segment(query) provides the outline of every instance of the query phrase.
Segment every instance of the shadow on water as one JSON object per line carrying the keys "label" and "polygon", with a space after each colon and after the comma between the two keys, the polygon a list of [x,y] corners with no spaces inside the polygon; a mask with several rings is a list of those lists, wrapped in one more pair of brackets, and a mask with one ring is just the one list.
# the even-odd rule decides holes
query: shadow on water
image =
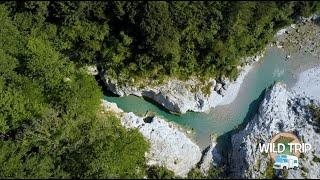
{"label": "shadow on water", "polygon": [[142,98],[146,101],[154,105],[158,108],[166,113],[171,114],[176,116],[180,116],[181,114],[174,112],[169,111],[168,109],[164,108],[165,107],[159,104],[159,103],[152,99],[148,97],[144,96]]}
{"label": "shadow on water", "polygon": [[224,160],[223,164],[228,165],[229,154],[232,148],[231,138],[232,136],[233,135],[244,129],[248,123],[257,113],[260,105],[265,95],[265,93],[267,89],[264,89],[261,93],[258,98],[251,102],[249,106],[248,111],[242,123],[238,125],[238,127],[222,135],[217,138],[217,149],[222,156]]}
{"label": "shadow on water", "polygon": [[[120,96],[116,94],[109,90],[108,89],[105,84],[100,75],[95,75],[95,78],[98,83],[98,84],[101,88],[103,93],[105,96],[114,97],[120,97]],[[146,101],[156,106],[161,110],[169,114],[175,115],[176,116],[180,116],[181,114],[169,111],[169,110],[165,108],[161,105],[152,99],[145,96],[141,97]]]}

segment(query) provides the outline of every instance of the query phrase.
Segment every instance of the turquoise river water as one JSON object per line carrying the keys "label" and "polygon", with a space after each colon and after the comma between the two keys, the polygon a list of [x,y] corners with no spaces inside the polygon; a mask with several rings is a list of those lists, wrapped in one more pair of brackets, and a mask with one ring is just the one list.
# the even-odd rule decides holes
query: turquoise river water
{"label": "turquoise river water", "polygon": [[300,57],[297,55],[287,61],[285,57],[287,54],[275,48],[270,48],[259,62],[255,64],[251,71],[246,76],[242,84],[237,97],[231,104],[221,106],[211,109],[208,113],[187,112],[186,114],[176,115],[168,113],[154,104],[139,97],[133,96],[119,97],[105,96],[106,100],[117,103],[118,107],[122,108],[125,112],[133,112],[139,115],[144,115],[148,111],[155,112],[157,116],[161,117],[169,121],[173,121],[188,129],[192,129],[193,135],[192,137],[199,146],[203,148],[210,144],[209,138],[212,133],[219,135],[229,132],[245,121],[251,119],[253,115],[257,112],[260,100],[263,96],[265,89],[271,86],[274,82],[279,81],[286,83],[289,88],[296,82],[298,72],[299,72],[313,64],[312,61],[305,57]]}

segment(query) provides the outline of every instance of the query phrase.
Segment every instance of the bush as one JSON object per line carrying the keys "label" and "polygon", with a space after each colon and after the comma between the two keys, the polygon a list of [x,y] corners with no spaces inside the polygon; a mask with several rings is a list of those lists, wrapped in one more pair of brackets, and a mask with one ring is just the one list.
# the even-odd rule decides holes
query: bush
{"label": "bush", "polygon": [[199,168],[193,168],[193,170],[192,168],[190,172],[189,172],[187,177],[189,178],[187,179],[204,179],[205,177],[201,172]]}
{"label": "bush", "polygon": [[320,163],[320,157],[318,157],[315,155],[314,154],[313,161],[313,162]]}
{"label": "bush", "polygon": [[267,164],[267,167],[264,173],[263,174],[263,178],[268,179],[272,179],[276,178],[273,167],[273,164],[270,160]]}
{"label": "bush", "polygon": [[164,167],[152,166],[147,169],[147,177],[151,179],[174,179],[175,177],[174,172],[167,169]]}
{"label": "bush", "polygon": [[312,113],[313,117],[313,119],[317,127],[316,126],[316,130],[319,134],[320,132],[320,107],[315,106],[317,105],[312,104],[308,106],[310,107],[309,108]]}
{"label": "bush", "polygon": [[199,168],[193,168],[188,174],[187,178],[190,179],[215,179],[222,178],[224,177],[223,172],[224,174],[224,170],[223,167],[218,168],[212,167],[211,167],[207,173],[207,175],[202,174]]}

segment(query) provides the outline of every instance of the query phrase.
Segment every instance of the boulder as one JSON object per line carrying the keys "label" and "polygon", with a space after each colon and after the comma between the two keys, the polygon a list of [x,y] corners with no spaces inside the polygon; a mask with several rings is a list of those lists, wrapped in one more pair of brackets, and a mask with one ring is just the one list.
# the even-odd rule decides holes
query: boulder
{"label": "boulder", "polygon": [[217,83],[215,79],[211,80],[210,82],[213,88],[214,89]]}
{"label": "boulder", "polygon": [[227,89],[229,86],[229,84],[225,84],[225,86],[224,84],[222,88],[225,90],[227,90]]}
{"label": "boulder", "polygon": [[222,84],[221,83],[217,83],[214,89],[214,90],[218,92],[222,87]]}
{"label": "boulder", "polygon": [[87,66],[87,72],[91,75],[98,75],[99,72],[98,71],[97,66],[93,65],[89,66]]}

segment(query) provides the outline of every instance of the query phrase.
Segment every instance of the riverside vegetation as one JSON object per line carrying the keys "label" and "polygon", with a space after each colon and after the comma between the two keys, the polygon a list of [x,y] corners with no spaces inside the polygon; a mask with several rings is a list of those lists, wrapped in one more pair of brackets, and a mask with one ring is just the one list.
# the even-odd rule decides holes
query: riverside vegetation
{"label": "riverside vegetation", "polygon": [[312,103],[309,107],[313,115],[314,123],[315,123],[317,128],[316,130],[319,134],[320,132],[320,107],[317,106],[313,104]]}
{"label": "riverside vegetation", "polygon": [[240,58],[254,53],[262,49],[272,37],[276,30],[288,24],[297,16],[307,16],[320,9],[319,3],[315,2],[110,2],[17,2],[0,2],[0,139],[0,177],[31,178],[114,178],[171,177],[172,173],[162,168],[146,167],[144,155],[149,146],[137,130],[125,130],[114,115],[100,112],[100,100],[103,95],[95,79],[84,71],[83,66],[97,64],[101,66],[107,73],[120,81],[125,81],[132,78],[137,81],[150,78],[160,81],[168,77],[176,77],[184,79],[190,76],[213,77],[227,76],[233,78],[237,76],[237,66],[241,65]]}

